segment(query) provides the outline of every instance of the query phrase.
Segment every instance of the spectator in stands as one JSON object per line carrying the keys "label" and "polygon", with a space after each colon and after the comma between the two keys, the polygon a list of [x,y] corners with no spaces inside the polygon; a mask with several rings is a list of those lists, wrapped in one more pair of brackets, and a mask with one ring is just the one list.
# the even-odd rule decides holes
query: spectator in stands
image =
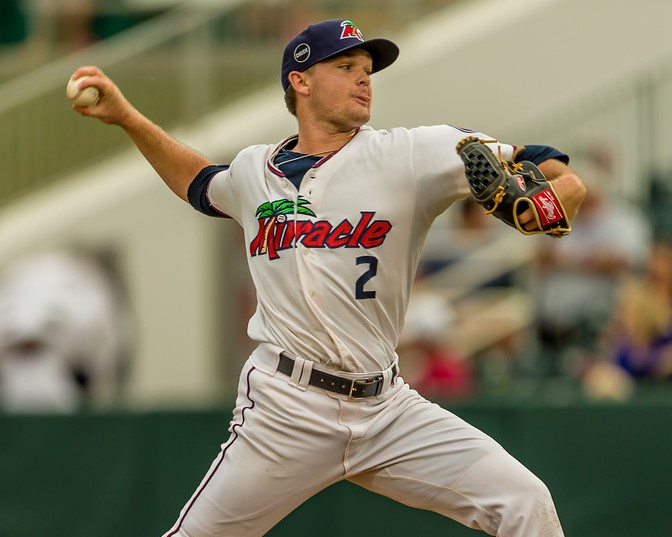
{"label": "spectator in stands", "polygon": [[455,203],[456,211],[450,214],[445,213],[436,219],[429,232],[424,246],[421,260],[418,270],[419,276],[426,276],[458,260],[464,256],[500,237],[508,231],[497,220],[485,214],[485,209],[478,204],[473,198],[469,197]]}
{"label": "spectator in stands", "polygon": [[398,352],[404,363],[405,378],[424,396],[439,401],[463,399],[470,397],[473,393],[475,383],[474,372],[469,357],[464,356],[453,347],[451,337],[454,322],[452,309],[448,301],[436,291],[424,288],[420,283],[415,285],[409,303],[404,329],[400,337]]}
{"label": "spectator in stands", "polygon": [[657,242],[652,248],[647,272],[643,277],[627,279],[619,288],[613,316],[605,337],[606,356],[636,380],[656,380],[672,378],[672,244],[665,242]]}
{"label": "spectator in stands", "polygon": [[538,277],[537,309],[538,335],[542,349],[556,365],[554,373],[566,373],[565,361],[577,352],[590,353],[595,351],[599,335],[606,323],[614,304],[615,289],[623,278],[643,271],[650,250],[651,238],[650,224],[636,207],[608,195],[607,184],[611,164],[604,160],[601,152],[595,154],[590,167],[577,163],[574,167],[586,178],[587,194],[580,212],[572,223],[573,233],[559,240],[542,238],[537,261]]}
{"label": "spectator in stands", "polygon": [[69,252],[48,252],[20,259],[5,269],[0,280],[0,407],[9,412],[43,411],[54,412],[71,412],[89,404],[112,403],[117,394],[128,347],[128,327],[118,294],[109,277],[94,260],[86,256]]}

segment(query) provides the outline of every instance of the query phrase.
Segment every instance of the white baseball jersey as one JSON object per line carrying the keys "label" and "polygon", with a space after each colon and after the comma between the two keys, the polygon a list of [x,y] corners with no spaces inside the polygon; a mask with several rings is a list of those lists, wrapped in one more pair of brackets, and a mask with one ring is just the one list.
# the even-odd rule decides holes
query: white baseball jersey
{"label": "white baseball jersey", "polygon": [[[434,218],[469,192],[462,161],[455,152],[456,143],[466,136],[465,131],[446,125],[409,129],[375,130],[365,125],[341,150],[320,160],[308,171],[298,191],[274,163],[274,157],[284,147],[294,144],[296,136],[278,145],[255,145],[240,152],[227,169],[215,175],[208,186],[208,201],[216,209],[235,219],[243,227],[250,270],[257,291],[258,307],[248,326],[248,334],[253,340],[274,345],[324,366],[350,372],[371,372],[387,369],[396,359],[396,347],[424,239]],[[506,144],[492,147],[508,160],[512,158],[514,148]],[[468,133],[489,140],[484,133]]]}

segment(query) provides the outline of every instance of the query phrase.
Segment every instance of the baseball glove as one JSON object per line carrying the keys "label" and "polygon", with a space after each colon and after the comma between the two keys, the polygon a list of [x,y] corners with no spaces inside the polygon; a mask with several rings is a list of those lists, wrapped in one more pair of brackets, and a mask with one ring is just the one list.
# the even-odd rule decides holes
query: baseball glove
{"label": "baseball glove", "polygon": [[[544,234],[559,237],[570,233],[571,229],[570,223],[565,211],[550,182],[545,177],[536,165],[529,161],[515,162],[504,160],[484,144],[497,142],[494,140],[481,140],[475,137],[466,137],[457,144],[456,151],[464,163],[466,176],[472,193],[477,202],[486,209],[486,214],[492,214],[525,235]],[[519,221],[519,215],[528,208],[532,209],[538,227],[533,230],[525,230]]]}

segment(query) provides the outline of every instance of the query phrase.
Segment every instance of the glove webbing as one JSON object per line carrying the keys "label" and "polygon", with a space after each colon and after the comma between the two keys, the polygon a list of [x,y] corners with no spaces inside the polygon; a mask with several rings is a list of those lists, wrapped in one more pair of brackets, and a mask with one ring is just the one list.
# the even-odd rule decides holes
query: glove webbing
{"label": "glove webbing", "polygon": [[[502,156],[501,151],[501,146],[497,140],[484,140],[478,139],[479,143],[484,144],[493,143],[497,143],[498,151],[498,159],[503,167],[505,169],[511,174],[519,174],[522,170],[522,165],[514,162],[505,160]],[[484,214],[492,214],[497,208],[504,198],[506,194],[505,188],[500,185],[492,200],[494,206]]]}
{"label": "glove webbing", "polygon": [[[519,174],[522,170],[522,164],[511,161],[508,161],[503,158],[501,152],[501,146],[498,140],[486,140],[478,139],[477,141],[483,145],[495,143],[497,144],[498,152],[498,159],[500,163],[509,173],[514,174]],[[522,146],[515,150],[514,156],[522,150],[525,146]]]}

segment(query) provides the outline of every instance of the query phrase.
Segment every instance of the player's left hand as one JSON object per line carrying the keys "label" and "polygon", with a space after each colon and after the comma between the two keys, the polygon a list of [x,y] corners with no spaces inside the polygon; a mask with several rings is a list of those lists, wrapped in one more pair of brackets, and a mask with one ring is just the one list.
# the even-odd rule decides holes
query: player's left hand
{"label": "player's left hand", "polygon": [[[524,234],[533,234],[542,233],[558,237],[568,234],[571,230],[570,222],[576,213],[585,193],[585,188],[576,174],[560,160],[550,159],[543,162],[538,166],[529,161],[513,162],[502,159],[501,154],[496,154],[486,145],[493,140],[482,140],[471,136],[463,139],[456,145],[456,151],[465,164],[465,174],[473,197],[491,214]],[[564,207],[565,201],[569,207]]]}
{"label": "player's left hand", "polygon": [[[586,191],[584,184],[572,171],[562,174],[553,179],[553,186],[558,197],[566,210],[568,218],[571,221],[576,215],[585,195]],[[528,231],[534,231],[538,228],[534,213],[530,208],[519,215],[519,221],[524,229]],[[542,171],[546,163],[542,163],[539,167]],[[552,161],[564,165],[564,164],[558,161]]]}
{"label": "player's left hand", "polygon": [[548,181],[552,181],[553,187],[565,210],[567,216],[570,221],[574,219],[582,203],[586,193],[586,188],[583,182],[573,170],[567,164],[555,159],[549,159],[537,165]]}

